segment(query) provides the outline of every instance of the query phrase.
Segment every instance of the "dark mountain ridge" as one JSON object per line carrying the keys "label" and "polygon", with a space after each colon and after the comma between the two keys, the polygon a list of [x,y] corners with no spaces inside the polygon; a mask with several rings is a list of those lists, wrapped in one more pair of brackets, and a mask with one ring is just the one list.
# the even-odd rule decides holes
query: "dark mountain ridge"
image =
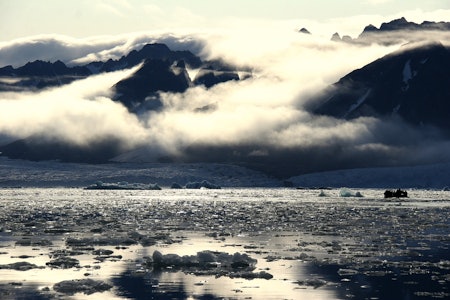
{"label": "dark mountain ridge", "polygon": [[437,42],[418,45],[408,45],[365,66],[346,75],[324,92],[314,104],[313,113],[332,116],[337,118],[350,119],[365,116],[381,118],[392,117],[398,117],[415,126],[433,126],[450,135],[450,120],[449,116],[450,108],[450,49]]}
{"label": "dark mountain ridge", "polygon": [[[110,59],[105,62],[101,61],[92,62],[81,66],[68,66],[61,61],[49,62],[38,60],[28,63],[23,66],[14,69],[11,65],[0,68],[0,87],[0,91],[38,90],[45,88],[67,84],[79,79],[82,79],[92,75],[107,72],[117,71],[134,67],[146,60],[158,60],[167,62],[169,64],[174,64],[181,60],[189,68],[194,69],[201,68],[212,69],[215,71],[229,71],[229,66],[219,62],[204,62],[198,57],[189,51],[172,51],[166,44],[153,43],[155,44],[147,44],[139,50],[134,50],[117,60]],[[214,81],[213,85],[222,82],[227,81],[221,78]],[[160,89],[164,92],[168,89]],[[13,80],[3,80],[5,79],[15,79]]]}
{"label": "dark mountain ridge", "polygon": [[190,79],[185,66],[184,61],[172,62],[166,60],[152,59],[147,59],[137,71],[127,78],[120,81],[113,86],[114,94],[114,99],[121,102],[132,111],[135,111],[143,108],[142,105],[149,98],[147,105],[148,108],[157,109],[163,105],[159,100],[158,92],[165,92],[180,93],[184,92],[193,85]]}
{"label": "dark mountain ridge", "polygon": [[122,57],[118,60],[114,60],[110,59],[105,62],[92,62],[86,65],[84,65],[94,73],[109,72],[133,67],[141,63],[146,59],[161,60],[173,63],[180,60],[184,61],[189,68],[199,68],[203,65],[201,59],[189,51],[172,51],[167,45],[158,43],[153,44],[146,44],[141,50],[133,50],[127,55]]}

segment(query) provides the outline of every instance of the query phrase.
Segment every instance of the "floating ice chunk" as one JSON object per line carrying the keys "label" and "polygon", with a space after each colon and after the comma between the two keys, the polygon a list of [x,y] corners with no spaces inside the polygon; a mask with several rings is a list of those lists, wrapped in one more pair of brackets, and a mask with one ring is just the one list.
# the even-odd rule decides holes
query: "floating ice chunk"
{"label": "floating ice chunk", "polygon": [[28,262],[15,262],[17,263],[13,263],[4,265],[0,265],[0,269],[7,269],[21,271],[27,271],[33,269],[40,269],[44,268]]}
{"label": "floating ice chunk", "polygon": [[155,250],[151,258],[147,258],[147,265],[154,268],[161,269],[167,268],[184,270],[194,274],[202,275],[225,276],[232,278],[241,278],[252,279],[257,278],[270,279],[274,276],[266,272],[253,273],[257,260],[250,257],[246,254],[236,253],[232,255],[224,252],[217,252],[208,250],[199,252],[195,255],[190,255],[180,256],[176,254],[167,254],[163,255],[160,251]]}
{"label": "floating ice chunk", "polygon": [[339,193],[340,197],[363,197],[363,195],[359,192],[354,192],[346,188],[342,188]]}
{"label": "floating ice chunk", "polygon": [[16,241],[16,246],[51,246],[52,244],[53,243],[49,240],[37,237],[32,237],[34,238],[23,238],[20,240]]}
{"label": "floating ice chunk", "polygon": [[73,267],[78,267],[79,265],[79,260],[70,257],[66,257],[62,256],[64,257],[59,257],[46,263],[46,265],[53,268],[62,269],[69,269]]}
{"label": "floating ice chunk", "polygon": [[329,197],[328,193],[327,195],[323,190],[321,190],[318,196],[321,197]]}
{"label": "floating ice chunk", "polygon": [[342,268],[338,270],[338,274],[341,276],[351,276],[355,275],[359,273],[357,270],[351,269],[346,269]]}
{"label": "floating ice chunk", "polygon": [[116,183],[105,183],[101,181],[97,181],[96,183],[85,188],[85,189],[92,190],[161,190],[161,187],[159,185],[150,183],[151,184],[133,183],[129,183],[125,181],[120,182]]}
{"label": "floating ice chunk", "polygon": [[315,289],[316,289],[325,285],[327,285],[327,281],[319,278],[311,278],[313,279],[301,280],[300,280],[296,282],[298,285],[305,286],[309,286],[314,288]]}
{"label": "floating ice chunk", "polygon": [[99,292],[103,292],[108,290],[112,288],[112,286],[104,282],[91,279],[83,279],[79,280],[68,280],[57,283],[52,287],[55,291],[69,295],[73,295],[76,293],[83,293],[89,295]]}

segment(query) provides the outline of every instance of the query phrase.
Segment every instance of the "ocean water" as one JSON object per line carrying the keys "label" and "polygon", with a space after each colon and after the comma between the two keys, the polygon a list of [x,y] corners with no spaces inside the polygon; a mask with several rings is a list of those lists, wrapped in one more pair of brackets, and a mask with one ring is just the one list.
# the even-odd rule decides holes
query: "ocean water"
{"label": "ocean water", "polygon": [[[159,191],[121,190],[86,190],[78,188],[13,188],[0,190],[0,299],[444,299],[450,297],[450,192],[430,190],[410,190],[408,199],[383,199],[383,190],[319,190],[272,188],[201,190],[178,190],[164,189]],[[355,197],[357,191],[363,197]]]}

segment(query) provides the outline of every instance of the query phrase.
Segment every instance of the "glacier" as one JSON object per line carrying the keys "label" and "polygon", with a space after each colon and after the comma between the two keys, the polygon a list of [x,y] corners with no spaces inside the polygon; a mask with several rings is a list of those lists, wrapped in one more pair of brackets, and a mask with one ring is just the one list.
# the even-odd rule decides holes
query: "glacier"
{"label": "glacier", "polygon": [[4,157],[0,157],[0,188],[23,187],[85,187],[99,181],[107,183],[131,183],[137,187],[150,183],[154,183],[162,188],[171,188],[176,182],[180,187],[190,183],[207,181],[223,188],[236,187],[284,187],[288,181],[290,186],[314,188],[325,187],[346,188],[381,188],[385,189],[402,188],[433,189],[446,189],[450,187],[450,163],[444,163],[413,166],[366,168],[340,170],[303,174],[285,179],[275,178],[263,173],[240,166],[228,164],[198,163],[148,163],[144,164],[124,163],[116,163],[96,165],[69,163],[63,163],[55,161],[35,162],[9,159]]}

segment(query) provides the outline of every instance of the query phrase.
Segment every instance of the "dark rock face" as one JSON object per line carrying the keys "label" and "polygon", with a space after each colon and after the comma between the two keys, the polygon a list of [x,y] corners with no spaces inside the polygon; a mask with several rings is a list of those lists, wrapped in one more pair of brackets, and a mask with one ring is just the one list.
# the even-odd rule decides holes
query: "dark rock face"
{"label": "dark rock face", "polygon": [[180,93],[186,91],[192,84],[185,68],[184,62],[179,62],[173,65],[170,61],[151,59],[153,60],[146,60],[143,64],[136,72],[129,77],[115,84],[113,88],[115,91],[115,100],[119,101],[132,110],[144,103],[147,97],[152,97],[157,98],[157,92],[167,92]]}
{"label": "dark rock face", "polygon": [[59,60],[53,63],[39,60],[33,61],[35,62],[30,62],[19,68],[15,69],[11,66],[7,66],[3,68],[0,68],[0,76],[59,76],[68,75],[87,76],[92,73],[85,67],[75,67],[71,68],[67,67],[64,63]]}
{"label": "dark rock face", "polygon": [[190,68],[197,68],[201,66],[202,62],[199,57],[196,56],[189,51],[172,51],[164,44],[155,43],[146,45],[140,50],[133,50],[127,55],[122,57],[118,60],[113,60],[111,59],[106,62],[93,62],[87,65],[85,65],[96,73],[115,71],[133,67],[148,59],[163,60],[173,63],[182,59]]}
{"label": "dark rock face", "polygon": [[388,55],[346,75],[325,92],[321,97],[313,111],[318,114],[328,115],[340,118],[350,119],[365,116],[384,117],[397,116],[414,125],[432,125],[450,133],[450,119],[448,115],[450,108],[450,50],[439,43],[433,43],[415,47],[410,47]]}
{"label": "dark rock face", "polygon": [[218,71],[207,69],[201,69],[197,74],[193,82],[196,85],[203,85],[207,88],[209,88],[217,84],[229,81],[234,80],[238,81],[240,79],[238,74],[234,72],[226,71]]}
{"label": "dark rock face", "polygon": [[298,31],[301,33],[310,35],[311,33],[308,29],[304,28],[302,28]]}

